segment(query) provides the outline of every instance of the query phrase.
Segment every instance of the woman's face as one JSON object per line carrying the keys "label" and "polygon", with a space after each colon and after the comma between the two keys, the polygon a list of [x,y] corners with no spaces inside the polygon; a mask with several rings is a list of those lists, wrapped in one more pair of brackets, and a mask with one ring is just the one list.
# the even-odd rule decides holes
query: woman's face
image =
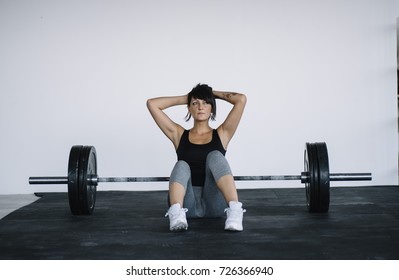
{"label": "woman's face", "polygon": [[204,100],[193,98],[190,103],[188,109],[194,120],[201,121],[208,121],[211,115],[212,109],[212,105]]}

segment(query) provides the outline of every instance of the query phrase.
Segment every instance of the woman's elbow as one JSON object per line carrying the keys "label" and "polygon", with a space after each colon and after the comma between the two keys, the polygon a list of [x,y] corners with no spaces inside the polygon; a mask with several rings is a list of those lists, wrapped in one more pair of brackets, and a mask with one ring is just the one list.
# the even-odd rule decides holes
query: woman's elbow
{"label": "woman's elbow", "polygon": [[146,105],[148,109],[149,109],[154,106],[154,101],[152,97],[151,99],[149,99],[146,101]]}
{"label": "woman's elbow", "polygon": [[245,104],[246,104],[247,100],[247,98],[245,94],[241,93],[239,96],[239,102]]}

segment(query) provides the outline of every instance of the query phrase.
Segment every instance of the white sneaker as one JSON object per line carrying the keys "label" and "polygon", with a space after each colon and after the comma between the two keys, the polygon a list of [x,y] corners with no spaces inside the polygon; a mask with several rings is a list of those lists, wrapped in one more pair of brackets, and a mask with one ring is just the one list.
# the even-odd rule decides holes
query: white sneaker
{"label": "white sneaker", "polygon": [[225,222],[225,230],[236,231],[243,231],[243,227],[242,223],[243,219],[243,213],[247,212],[246,211],[245,209],[242,209],[242,203],[240,202],[230,201],[229,204],[229,208],[226,208],[225,211],[227,215],[227,218]]}
{"label": "white sneaker", "polygon": [[176,203],[171,206],[165,215],[165,217],[169,216],[170,226],[170,231],[178,231],[187,230],[188,226],[188,224],[186,218],[186,212],[189,210],[186,208],[182,208],[180,204]]}

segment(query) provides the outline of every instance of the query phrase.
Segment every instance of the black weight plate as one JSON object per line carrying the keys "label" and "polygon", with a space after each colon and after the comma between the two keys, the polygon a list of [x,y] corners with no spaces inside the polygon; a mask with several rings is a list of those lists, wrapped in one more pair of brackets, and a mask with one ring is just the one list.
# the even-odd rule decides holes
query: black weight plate
{"label": "black weight plate", "polygon": [[318,181],[318,207],[317,212],[328,212],[329,208],[330,198],[330,180],[329,165],[328,152],[327,148],[326,143],[315,143],[315,147],[317,151],[318,165],[318,172],[319,176]]}
{"label": "black weight plate", "polygon": [[310,143],[306,143],[305,147],[304,156],[304,171],[307,175],[308,177],[306,183],[305,181],[306,199],[307,206],[310,212],[310,204],[312,200],[311,195],[311,188],[310,190],[312,176],[311,175],[310,157]]}
{"label": "black weight plate", "polygon": [[305,188],[306,202],[308,209],[309,207],[310,198],[309,195],[310,195],[309,190],[309,162],[308,157],[309,159],[308,152],[308,143],[305,144],[304,159],[304,173],[307,175],[307,179],[305,183]]}
{"label": "black weight plate", "polygon": [[312,210],[311,212],[319,212],[319,165],[316,146],[313,142],[311,148],[312,161],[311,161],[313,165],[313,186],[312,190],[313,193]]}
{"label": "black weight plate", "polygon": [[95,205],[96,197],[96,185],[90,184],[89,185],[88,180],[92,175],[97,176],[96,151],[93,146],[84,146],[82,149],[80,158],[79,167],[79,198],[81,214],[84,215],[88,215],[92,214]]}
{"label": "black weight plate", "polygon": [[79,167],[80,157],[83,146],[73,146],[70,151],[69,157],[68,168],[68,193],[69,203],[72,214],[77,215],[81,214],[79,194]]}
{"label": "black weight plate", "polygon": [[319,177],[317,171],[318,167],[317,158],[315,150],[313,143],[306,143],[306,146],[304,158],[304,165],[305,171],[308,175],[308,179],[305,184],[306,194],[307,205],[309,212],[317,212],[318,194],[317,182]]}

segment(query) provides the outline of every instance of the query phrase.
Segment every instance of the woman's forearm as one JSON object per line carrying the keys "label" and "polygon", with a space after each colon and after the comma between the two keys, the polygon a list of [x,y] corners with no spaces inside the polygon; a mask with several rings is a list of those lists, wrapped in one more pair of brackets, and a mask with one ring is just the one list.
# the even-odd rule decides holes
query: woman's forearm
{"label": "woman's forearm", "polygon": [[184,95],[180,96],[172,96],[160,97],[152,98],[147,100],[147,105],[148,107],[153,106],[163,110],[167,108],[179,105],[186,105],[187,103],[187,95]]}
{"label": "woman's forearm", "polygon": [[234,105],[240,102],[246,102],[246,97],[244,94],[235,92],[221,91],[213,91],[215,98],[224,100]]}

